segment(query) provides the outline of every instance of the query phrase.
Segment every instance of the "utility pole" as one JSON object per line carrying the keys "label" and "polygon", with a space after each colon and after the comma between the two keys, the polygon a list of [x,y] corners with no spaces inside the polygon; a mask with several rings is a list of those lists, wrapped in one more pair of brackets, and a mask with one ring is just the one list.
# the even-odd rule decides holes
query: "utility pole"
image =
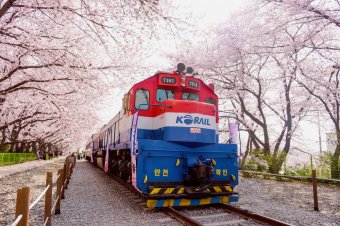
{"label": "utility pole", "polygon": [[321,140],[321,136],[320,121],[320,112],[321,111],[317,110],[317,115],[318,123],[318,127],[319,141],[319,145],[320,155],[322,152],[322,147]]}

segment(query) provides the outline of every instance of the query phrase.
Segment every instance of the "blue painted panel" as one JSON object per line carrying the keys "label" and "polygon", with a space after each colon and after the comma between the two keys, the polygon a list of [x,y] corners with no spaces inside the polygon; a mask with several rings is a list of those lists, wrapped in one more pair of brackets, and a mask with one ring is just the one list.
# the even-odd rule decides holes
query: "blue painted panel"
{"label": "blue painted panel", "polygon": [[239,196],[237,195],[231,195],[229,198],[229,202],[238,202],[239,198]]}
{"label": "blue painted panel", "polygon": [[164,138],[164,128],[159,128],[161,129],[152,130],[142,129],[138,129],[137,139],[146,139],[159,140],[163,140]]}
{"label": "blue painted panel", "polygon": [[[231,180],[231,173],[238,179],[237,146],[234,144],[210,144],[198,146],[193,146],[183,145],[176,143],[158,140],[144,140],[140,139],[138,143],[137,174],[137,185],[140,190],[147,192],[149,182],[182,182],[187,171],[187,165],[191,162],[197,162],[198,159],[213,159],[216,161],[214,181],[218,181]],[[238,180],[237,180],[231,183],[233,187],[238,184]],[[176,166],[177,159],[180,159],[180,165]],[[145,176],[147,176],[147,183],[144,183]]]}
{"label": "blue painted panel", "polygon": [[164,140],[168,141],[185,142],[189,142],[210,143],[217,143],[217,139],[218,135],[217,135],[215,130],[201,128],[201,133],[190,133],[190,128],[188,127],[164,127],[156,130],[154,130],[138,129],[138,136],[137,134],[138,139]]}
{"label": "blue painted panel", "polygon": [[164,140],[170,141],[191,142],[212,143],[216,143],[216,130],[207,129],[203,128],[200,128],[200,133],[191,133],[189,127],[165,127],[164,138]]}

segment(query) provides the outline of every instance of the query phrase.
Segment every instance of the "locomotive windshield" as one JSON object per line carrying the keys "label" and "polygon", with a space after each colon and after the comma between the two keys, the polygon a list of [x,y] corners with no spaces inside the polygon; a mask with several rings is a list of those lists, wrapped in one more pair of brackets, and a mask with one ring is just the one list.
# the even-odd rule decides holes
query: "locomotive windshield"
{"label": "locomotive windshield", "polygon": [[159,102],[163,102],[163,101],[168,99],[173,100],[175,99],[175,95],[174,91],[170,90],[161,89],[157,89],[156,98],[157,101]]}
{"label": "locomotive windshield", "polygon": [[198,102],[199,100],[199,95],[198,95],[194,93],[185,92],[182,94],[182,98],[183,100],[196,101]]}
{"label": "locomotive windshield", "polygon": [[143,110],[148,110],[149,106],[149,91],[148,91],[144,89],[138,89],[136,92],[135,107],[136,109]]}

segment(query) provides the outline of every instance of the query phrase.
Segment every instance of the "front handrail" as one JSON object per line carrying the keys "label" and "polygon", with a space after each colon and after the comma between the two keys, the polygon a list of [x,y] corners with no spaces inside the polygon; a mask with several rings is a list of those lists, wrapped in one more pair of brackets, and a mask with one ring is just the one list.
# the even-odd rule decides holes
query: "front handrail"
{"label": "front handrail", "polygon": [[151,106],[162,107],[166,107],[171,108],[174,106],[162,104],[139,104],[138,108],[135,107],[135,110],[144,110],[139,108],[142,106]]}

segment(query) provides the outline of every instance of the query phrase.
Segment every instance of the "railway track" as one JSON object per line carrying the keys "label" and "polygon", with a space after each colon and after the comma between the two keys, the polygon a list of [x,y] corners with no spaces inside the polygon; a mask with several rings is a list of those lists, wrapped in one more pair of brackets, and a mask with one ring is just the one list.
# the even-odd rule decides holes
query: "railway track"
{"label": "railway track", "polygon": [[[217,205],[212,205],[188,208],[176,208],[170,207],[159,209],[163,212],[172,218],[164,219],[160,223],[166,223],[174,219],[185,225],[196,226],[209,226],[232,225],[264,225],[287,226],[291,224],[280,221],[239,208],[230,205],[224,204],[219,204]],[[135,190],[133,186],[127,183],[120,178],[112,174],[108,174],[112,177],[128,190],[124,191],[126,193],[132,192],[136,195],[140,196],[143,200],[136,200],[139,205],[144,200],[146,202],[142,196]],[[207,211],[212,213],[200,213],[196,216],[191,214],[186,213],[186,212],[197,209],[204,209],[207,207],[211,207],[214,209]],[[188,211],[183,211],[183,209],[186,210]],[[209,221],[208,223],[205,221]]]}
{"label": "railway track", "polygon": [[[172,208],[166,208],[162,211],[170,216],[185,225],[196,226],[211,226],[234,225],[267,225],[284,226],[291,225],[284,222],[279,221],[271,218],[260,215],[238,208],[229,205],[223,204],[218,205],[212,205],[213,209],[210,214],[198,214],[190,215],[184,211],[178,209]],[[223,210],[222,212],[217,210]]]}

